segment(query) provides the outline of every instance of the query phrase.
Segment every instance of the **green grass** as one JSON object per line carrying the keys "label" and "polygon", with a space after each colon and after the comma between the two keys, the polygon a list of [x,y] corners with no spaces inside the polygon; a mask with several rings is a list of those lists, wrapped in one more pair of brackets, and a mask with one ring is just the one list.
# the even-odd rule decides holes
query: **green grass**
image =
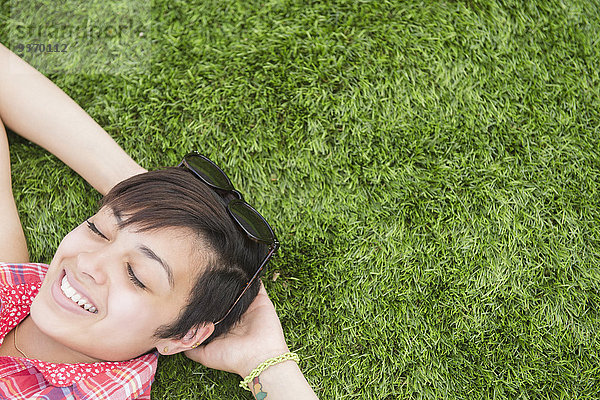
{"label": "green grass", "polygon": [[[290,347],[302,355],[301,367],[321,399],[479,398],[520,399],[600,398],[600,200],[600,8],[595,0],[486,1],[253,1],[218,0],[197,2],[156,0],[146,9],[152,19],[141,45],[148,58],[135,55],[125,68],[130,42],[118,44],[119,34],[101,36],[98,41],[122,50],[115,65],[108,54],[100,64],[77,54],[47,70],[47,75],[97,120],[135,159],[148,168],[175,164],[188,150],[199,149],[223,166],[246,196],[274,225],[283,245],[264,282],[280,314]],[[49,261],[61,237],[92,211],[99,195],[54,157],[11,134],[15,190],[34,261]],[[175,357],[161,360],[153,399],[247,399],[251,396],[237,387],[238,378]],[[39,20],[23,13],[22,27],[0,32],[0,40],[12,49]],[[136,22],[119,27],[115,21],[90,20],[100,32],[135,32]],[[3,0],[0,23],[15,26],[10,3]],[[43,26],[47,38],[64,37],[64,27],[50,23]],[[25,8],[32,0],[15,1]]]}

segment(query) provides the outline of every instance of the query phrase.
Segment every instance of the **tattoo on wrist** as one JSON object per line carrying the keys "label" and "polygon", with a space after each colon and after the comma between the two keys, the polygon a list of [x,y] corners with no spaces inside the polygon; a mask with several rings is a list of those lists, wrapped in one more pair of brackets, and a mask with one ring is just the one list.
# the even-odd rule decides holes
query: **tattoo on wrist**
{"label": "tattoo on wrist", "polygon": [[252,392],[257,400],[263,400],[267,398],[267,393],[263,391],[261,381],[260,383],[259,377],[255,377],[252,382],[253,390]]}

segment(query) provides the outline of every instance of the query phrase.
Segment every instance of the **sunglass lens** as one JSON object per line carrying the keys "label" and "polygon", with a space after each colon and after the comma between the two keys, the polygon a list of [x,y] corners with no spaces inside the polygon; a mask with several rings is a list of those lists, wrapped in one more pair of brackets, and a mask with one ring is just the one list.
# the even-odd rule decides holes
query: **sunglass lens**
{"label": "sunglass lens", "polygon": [[232,215],[250,236],[259,241],[270,244],[274,241],[275,235],[267,222],[260,214],[244,201],[240,200],[232,200],[227,207]]}
{"label": "sunglass lens", "polygon": [[206,158],[198,155],[186,156],[185,160],[191,169],[195,172],[200,175],[203,180],[208,184],[219,189],[228,190],[234,190],[230,180],[221,169],[212,162]]}

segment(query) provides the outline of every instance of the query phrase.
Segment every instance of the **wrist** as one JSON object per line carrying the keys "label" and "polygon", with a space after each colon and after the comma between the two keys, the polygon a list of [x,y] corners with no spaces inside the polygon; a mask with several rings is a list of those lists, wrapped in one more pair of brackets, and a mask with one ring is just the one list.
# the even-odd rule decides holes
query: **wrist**
{"label": "wrist", "polygon": [[271,358],[279,356],[289,352],[289,348],[286,346],[266,351],[265,351],[250,357],[243,363],[240,366],[236,372],[240,377],[244,378],[249,375],[252,371],[262,363],[267,360]]}
{"label": "wrist", "polygon": [[[291,379],[299,374],[302,374],[300,368],[295,360],[289,359],[269,367],[262,372],[257,377],[257,379],[261,385],[264,391],[275,382],[289,382]],[[251,380],[246,387],[254,394],[256,394],[255,380]]]}

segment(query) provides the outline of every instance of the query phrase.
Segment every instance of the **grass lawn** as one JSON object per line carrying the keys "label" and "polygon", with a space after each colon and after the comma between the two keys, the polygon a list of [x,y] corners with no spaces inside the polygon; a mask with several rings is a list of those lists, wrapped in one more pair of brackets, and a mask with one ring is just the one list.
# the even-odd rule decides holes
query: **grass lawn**
{"label": "grass lawn", "polygon": [[[250,202],[274,225],[283,247],[263,279],[282,319],[289,346],[301,355],[301,367],[321,399],[440,399],[444,398],[551,399],[600,398],[600,25],[600,7],[596,0],[333,1],[249,0],[79,2],[101,17],[65,17],[70,2],[43,1],[41,9],[30,0],[0,1],[0,41],[12,50],[41,36],[50,42],[73,41],[72,53],[23,56],[69,94],[146,169],[176,164],[185,153],[196,148],[223,166]],[[94,210],[100,195],[54,157],[11,133],[14,186],[33,261],[49,262],[61,238]],[[210,370],[179,356],[161,359],[153,393],[153,399],[250,399],[233,374]],[[91,56],[85,49],[102,48]]]}

